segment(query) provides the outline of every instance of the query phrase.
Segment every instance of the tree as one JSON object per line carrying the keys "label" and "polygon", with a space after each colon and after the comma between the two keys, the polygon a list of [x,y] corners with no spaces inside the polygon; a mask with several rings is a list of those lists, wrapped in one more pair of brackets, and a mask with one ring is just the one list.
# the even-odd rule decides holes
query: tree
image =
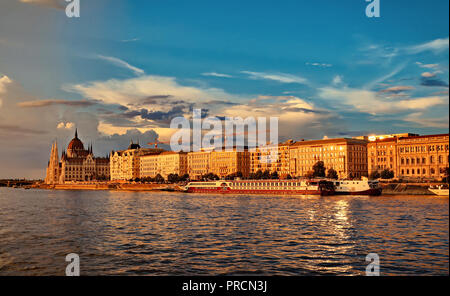
{"label": "tree", "polygon": [[271,174],[269,170],[266,170],[262,173],[261,178],[262,179],[271,179]]}
{"label": "tree", "polygon": [[167,180],[171,183],[176,183],[178,182],[180,178],[178,174],[169,174],[167,178]]}
{"label": "tree", "polygon": [[185,173],[187,174],[182,175],[179,180],[182,182],[188,181],[189,179],[189,174]]}
{"label": "tree", "polygon": [[231,173],[233,174],[230,174],[226,176],[225,175],[225,180],[234,180],[236,177],[236,173]]}
{"label": "tree", "polygon": [[225,180],[233,180],[237,178],[242,178],[243,176],[244,175],[240,172],[237,172],[230,174],[225,177]]}
{"label": "tree", "polygon": [[207,174],[203,176],[202,175],[202,179],[207,181],[210,180],[218,180],[220,179],[217,175],[212,173],[209,173]]}
{"label": "tree", "polygon": [[277,171],[275,171],[270,174],[270,179],[279,179],[279,175],[278,175]]}
{"label": "tree", "polygon": [[163,177],[159,174],[157,174],[154,179],[155,182],[158,183],[164,183],[165,180],[164,177]]}
{"label": "tree", "polygon": [[330,168],[327,172],[327,178],[332,179],[338,179],[338,173],[332,168]]}
{"label": "tree", "polygon": [[381,177],[380,173],[377,171],[373,171],[369,176],[369,178],[373,180],[378,179]]}
{"label": "tree", "polygon": [[147,183],[153,182],[153,178],[149,177],[143,177],[141,180],[142,182]]}
{"label": "tree", "polygon": [[442,183],[443,182],[449,183],[449,179],[450,171],[449,167],[445,167],[447,168],[442,168],[441,171],[441,173],[443,173],[445,177],[442,179]]}
{"label": "tree", "polygon": [[263,173],[261,170],[258,170],[255,174],[255,176],[254,176],[256,180],[258,180],[262,179]]}
{"label": "tree", "polygon": [[386,169],[381,172],[380,177],[383,179],[390,179],[394,178],[394,172],[392,170]]}
{"label": "tree", "polygon": [[287,180],[291,180],[292,178],[292,177],[289,173],[286,177]]}
{"label": "tree", "polygon": [[324,163],[323,161],[319,161],[315,163],[313,167],[313,177],[325,177],[325,173],[326,169],[325,168]]}

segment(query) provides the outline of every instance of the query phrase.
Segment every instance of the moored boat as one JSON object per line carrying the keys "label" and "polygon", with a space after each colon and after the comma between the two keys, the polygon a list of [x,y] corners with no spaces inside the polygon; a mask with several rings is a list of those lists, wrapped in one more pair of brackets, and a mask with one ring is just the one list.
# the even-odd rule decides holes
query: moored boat
{"label": "moored boat", "polygon": [[443,185],[441,185],[434,187],[430,186],[428,189],[428,190],[436,195],[441,196],[449,196],[449,188],[444,188]]}
{"label": "moored boat", "polygon": [[289,195],[320,195],[325,196],[334,194],[334,186],[330,181],[322,180],[238,180],[230,181],[221,180],[217,181],[193,182],[188,183],[185,187],[186,192],[195,193],[207,193],[230,194],[266,194]]}
{"label": "moored boat", "polygon": [[335,188],[335,194],[344,195],[365,195],[378,196],[382,194],[382,189],[379,184],[378,180],[368,180],[367,178],[363,178],[363,180],[335,180],[333,181]]}

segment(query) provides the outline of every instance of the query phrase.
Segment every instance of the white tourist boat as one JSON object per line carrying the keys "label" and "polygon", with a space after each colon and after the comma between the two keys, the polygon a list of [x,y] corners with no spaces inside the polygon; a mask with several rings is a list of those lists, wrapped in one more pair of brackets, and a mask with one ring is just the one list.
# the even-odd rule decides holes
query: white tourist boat
{"label": "white tourist boat", "polygon": [[335,188],[335,194],[346,195],[369,195],[376,196],[381,195],[382,189],[379,184],[378,180],[368,180],[366,177],[361,180],[333,180]]}
{"label": "white tourist boat", "polygon": [[440,185],[435,187],[431,186],[427,189],[436,195],[441,196],[449,196],[449,188],[444,188],[443,185]]}

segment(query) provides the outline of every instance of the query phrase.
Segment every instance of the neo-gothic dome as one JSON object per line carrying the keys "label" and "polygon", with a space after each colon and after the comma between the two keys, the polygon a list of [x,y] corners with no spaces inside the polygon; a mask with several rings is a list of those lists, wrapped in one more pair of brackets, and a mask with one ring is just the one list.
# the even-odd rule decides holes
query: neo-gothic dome
{"label": "neo-gothic dome", "polygon": [[75,132],[75,136],[70,142],[67,148],[67,155],[70,157],[81,156],[85,151],[83,143],[78,137],[77,130]]}
{"label": "neo-gothic dome", "polygon": [[78,138],[73,138],[69,144],[67,149],[74,150],[84,150],[84,146],[82,142]]}
{"label": "neo-gothic dome", "polygon": [[84,146],[81,140],[78,138],[77,129],[76,129],[75,133],[75,137],[73,138],[69,144],[67,149],[76,150],[84,150]]}

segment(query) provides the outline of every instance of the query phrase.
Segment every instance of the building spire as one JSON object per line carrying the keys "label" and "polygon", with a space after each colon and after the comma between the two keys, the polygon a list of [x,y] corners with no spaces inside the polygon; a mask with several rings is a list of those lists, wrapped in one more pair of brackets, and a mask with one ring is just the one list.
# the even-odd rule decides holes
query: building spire
{"label": "building spire", "polygon": [[76,127],[75,134],[75,138],[78,139],[78,136],[77,129]]}

